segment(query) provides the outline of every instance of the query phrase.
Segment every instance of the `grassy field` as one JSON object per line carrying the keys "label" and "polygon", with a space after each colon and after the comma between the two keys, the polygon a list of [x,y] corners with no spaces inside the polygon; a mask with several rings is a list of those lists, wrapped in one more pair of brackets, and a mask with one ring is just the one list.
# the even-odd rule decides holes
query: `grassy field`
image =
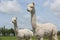
{"label": "grassy field", "polygon": [[[5,36],[7,37],[2,36],[1,38],[0,36],[0,40],[17,40],[16,37],[10,36]],[[60,40],[60,36],[58,36],[58,39]],[[36,40],[34,38],[31,39]],[[46,40],[46,39],[45,38],[45,40]]]}

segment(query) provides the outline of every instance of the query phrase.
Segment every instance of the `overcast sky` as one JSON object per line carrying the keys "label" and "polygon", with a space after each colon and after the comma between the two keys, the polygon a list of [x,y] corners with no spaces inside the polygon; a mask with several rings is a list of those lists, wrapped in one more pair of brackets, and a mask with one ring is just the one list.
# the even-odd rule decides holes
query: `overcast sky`
{"label": "overcast sky", "polygon": [[27,5],[30,3],[34,2],[35,3],[35,7],[36,11],[37,22],[42,23],[51,23],[55,24],[59,31],[60,29],[60,0],[0,0],[0,27],[3,27],[5,24],[6,28],[13,28],[13,24],[11,22],[11,18],[13,17],[17,17],[18,25],[19,28],[25,28],[32,29],[31,22],[31,18],[29,17],[31,17],[29,12],[27,12]]}

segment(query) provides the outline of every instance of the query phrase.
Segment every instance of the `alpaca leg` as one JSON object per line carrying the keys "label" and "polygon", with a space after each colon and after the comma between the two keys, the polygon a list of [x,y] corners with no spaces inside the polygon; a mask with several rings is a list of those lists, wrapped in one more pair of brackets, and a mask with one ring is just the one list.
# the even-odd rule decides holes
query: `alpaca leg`
{"label": "alpaca leg", "polygon": [[19,38],[18,38],[17,40],[23,40]]}
{"label": "alpaca leg", "polygon": [[25,40],[29,40],[27,37]]}
{"label": "alpaca leg", "polygon": [[23,38],[19,38],[16,40],[25,40]]}
{"label": "alpaca leg", "polygon": [[36,38],[35,36],[36,40],[38,40],[37,36]]}
{"label": "alpaca leg", "polygon": [[28,38],[25,40],[32,40],[32,38]]}
{"label": "alpaca leg", "polygon": [[48,40],[52,40],[52,37],[49,37]]}
{"label": "alpaca leg", "polygon": [[16,36],[16,40],[19,40],[18,36],[17,38]]}
{"label": "alpaca leg", "polygon": [[53,40],[58,40],[57,34],[56,34],[54,35],[53,36]]}
{"label": "alpaca leg", "polygon": [[36,39],[38,40],[43,40],[42,36],[41,38]]}
{"label": "alpaca leg", "polygon": [[52,40],[52,36],[50,36],[49,35],[48,40]]}
{"label": "alpaca leg", "polygon": [[32,40],[32,38],[28,39],[31,40]]}
{"label": "alpaca leg", "polygon": [[41,37],[40,40],[43,40],[43,37]]}
{"label": "alpaca leg", "polygon": [[40,38],[36,38],[36,40],[40,40]]}

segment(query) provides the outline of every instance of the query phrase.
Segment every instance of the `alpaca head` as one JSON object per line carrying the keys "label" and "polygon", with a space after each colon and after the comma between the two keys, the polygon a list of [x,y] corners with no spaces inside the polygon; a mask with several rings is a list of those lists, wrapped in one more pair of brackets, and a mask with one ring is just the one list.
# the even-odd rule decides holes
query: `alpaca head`
{"label": "alpaca head", "polygon": [[29,12],[33,12],[34,10],[34,3],[30,3],[32,4],[28,4],[27,11]]}
{"label": "alpaca head", "polygon": [[12,23],[15,24],[17,19],[17,17],[13,17],[12,19]]}

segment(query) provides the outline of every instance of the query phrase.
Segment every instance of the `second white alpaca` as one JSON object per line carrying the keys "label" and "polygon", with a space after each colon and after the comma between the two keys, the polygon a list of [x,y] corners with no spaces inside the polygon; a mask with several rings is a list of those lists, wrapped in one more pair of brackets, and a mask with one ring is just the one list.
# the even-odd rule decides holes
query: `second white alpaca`
{"label": "second white alpaca", "polygon": [[28,40],[32,40],[31,37],[32,39],[33,33],[33,32],[27,29],[18,29],[17,23],[17,19],[18,18],[14,17],[12,18],[12,22],[14,25],[15,36],[16,36],[18,40],[24,40],[22,39]]}
{"label": "second white alpaca", "polygon": [[31,13],[31,22],[34,33],[34,36],[36,36],[37,40],[43,40],[43,38],[47,36],[49,40],[58,40],[57,35],[57,30],[55,25],[51,23],[47,23],[43,24],[36,23],[36,19],[35,8],[35,4],[33,3],[29,4],[28,5],[27,11]]}

